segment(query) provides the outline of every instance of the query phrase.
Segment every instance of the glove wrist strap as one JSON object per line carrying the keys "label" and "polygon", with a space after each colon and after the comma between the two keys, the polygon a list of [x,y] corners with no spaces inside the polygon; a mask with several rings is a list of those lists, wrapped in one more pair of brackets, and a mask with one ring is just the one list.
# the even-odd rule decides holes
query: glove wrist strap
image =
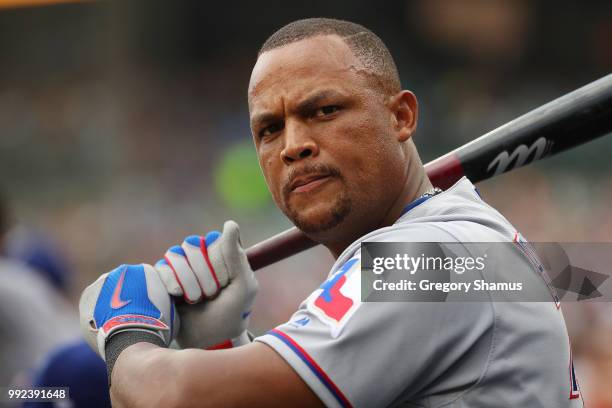
{"label": "glove wrist strap", "polygon": [[106,342],[105,351],[109,388],[111,385],[111,378],[114,365],[121,352],[131,345],[142,342],[154,344],[160,347],[166,347],[159,335],[149,330],[125,330],[112,335]]}

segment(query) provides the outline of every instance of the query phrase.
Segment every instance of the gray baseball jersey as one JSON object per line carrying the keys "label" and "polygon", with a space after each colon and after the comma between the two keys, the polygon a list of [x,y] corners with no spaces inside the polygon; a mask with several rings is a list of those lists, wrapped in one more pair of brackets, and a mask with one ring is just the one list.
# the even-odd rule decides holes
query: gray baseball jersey
{"label": "gray baseball jersey", "polygon": [[[416,200],[393,225],[371,232],[351,244],[336,261],[327,280],[304,301],[288,322],[255,339],[270,346],[283,357],[327,406],[383,407],[388,406],[440,407],[572,407],[583,406],[571,359],[570,344],[562,313],[554,302],[525,302],[361,302],[360,242],[511,242],[517,235],[516,229],[498,212],[483,201],[472,183],[464,178],[451,188],[426,200]],[[531,265],[517,250],[516,265]],[[530,273],[536,273],[534,266],[529,266]]]}
{"label": "gray baseball jersey", "polygon": [[3,326],[0,330],[0,387],[12,385],[23,386],[26,379],[25,373],[51,350],[61,344],[79,338],[78,320],[73,306],[65,299],[39,274],[20,262],[0,257],[0,320]]}

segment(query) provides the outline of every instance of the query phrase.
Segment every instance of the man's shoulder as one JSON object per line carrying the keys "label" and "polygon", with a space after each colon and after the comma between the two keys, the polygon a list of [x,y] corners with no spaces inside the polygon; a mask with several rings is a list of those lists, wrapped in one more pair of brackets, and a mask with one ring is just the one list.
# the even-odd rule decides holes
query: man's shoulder
{"label": "man's shoulder", "polygon": [[392,225],[376,229],[361,237],[352,243],[339,258],[345,261],[359,252],[362,242],[452,242],[456,243],[473,242],[506,242],[511,241],[517,231],[508,220],[496,210],[485,202],[476,188],[467,178],[462,178],[455,185],[443,192],[430,198],[406,212]]}
{"label": "man's shoulder", "polygon": [[361,244],[361,242],[407,242],[405,243],[440,242],[456,243],[463,242],[486,242],[507,241],[511,240],[510,230],[514,231],[510,224],[504,225],[489,223],[483,223],[478,220],[470,219],[465,218],[446,221],[437,221],[433,220],[418,222],[397,223],[391,226],[378,229],[372,232],[354,243]]}
{"label": "man's shoulder", "polygon": [[450,233],[445,222],[428,221],[430,222],[408,223],[399,223],[372,231],[363,242],[443,242],[456,241],[456,238]]}
{"label": "man's shoulder", "polygon": [[360,258],[362,243],[413,243],[417,246],[419,243],[438,242],[461,242],[456,237],[449,233],[445,226],[435,222],[428,222],[424,223],[402,223],[377,229],[358,239],[349,246],[338,259],[332,271],[342,266],[354,258]]}

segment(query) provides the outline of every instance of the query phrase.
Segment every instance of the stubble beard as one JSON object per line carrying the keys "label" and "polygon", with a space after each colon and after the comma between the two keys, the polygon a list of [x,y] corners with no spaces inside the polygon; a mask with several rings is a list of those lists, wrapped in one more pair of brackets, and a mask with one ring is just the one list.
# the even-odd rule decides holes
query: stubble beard
{"label": "stubble beard", "polygon": [[327,231],[341,224],[350,213],[352,209],[352,203],[349,197],[345,194],[341,194],[336,197],[334,202],[330,207],[325,216],[319,218],[316,222],[309,219],[309,217],[304,216],[298,211],[288,205],[287,209],[285,213],[289,219],[291,219],[295,226],[307,234],[315,234]]}
{"label": "stubble beard", "polygon": [[342,223],[352,210],[352,202],[345,190],[340,190],[326,210],[324,214],[317,216],[315,220],[305,214],[308,212],[300,211],[291,205],[291,183],[296,177],[307,174],[323,174],[335,179],[344,185],[344,180],[339,169],[331,165],[317,164],[308,164],[298,170],[294,169],[289,176],[283,188],[283,194],[286,206],[284,212],[287,217],[293,222],[295,226],[307,234],[319,234],[328,231]]}

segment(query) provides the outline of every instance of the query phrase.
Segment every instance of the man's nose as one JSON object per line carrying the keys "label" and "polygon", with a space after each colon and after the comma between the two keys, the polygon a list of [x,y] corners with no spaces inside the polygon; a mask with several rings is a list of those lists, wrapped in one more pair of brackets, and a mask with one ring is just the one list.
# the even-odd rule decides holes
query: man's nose
{"label": "man's nose", "polygon": [[304,124],[294,123],[291,124],[287,123],[285,127],[285,144],[284,148],[281,152],[281,158],[285,164],[289,164],[301,159],[318,156],[319,148],[317,143],[310,135],[308,127]]}

